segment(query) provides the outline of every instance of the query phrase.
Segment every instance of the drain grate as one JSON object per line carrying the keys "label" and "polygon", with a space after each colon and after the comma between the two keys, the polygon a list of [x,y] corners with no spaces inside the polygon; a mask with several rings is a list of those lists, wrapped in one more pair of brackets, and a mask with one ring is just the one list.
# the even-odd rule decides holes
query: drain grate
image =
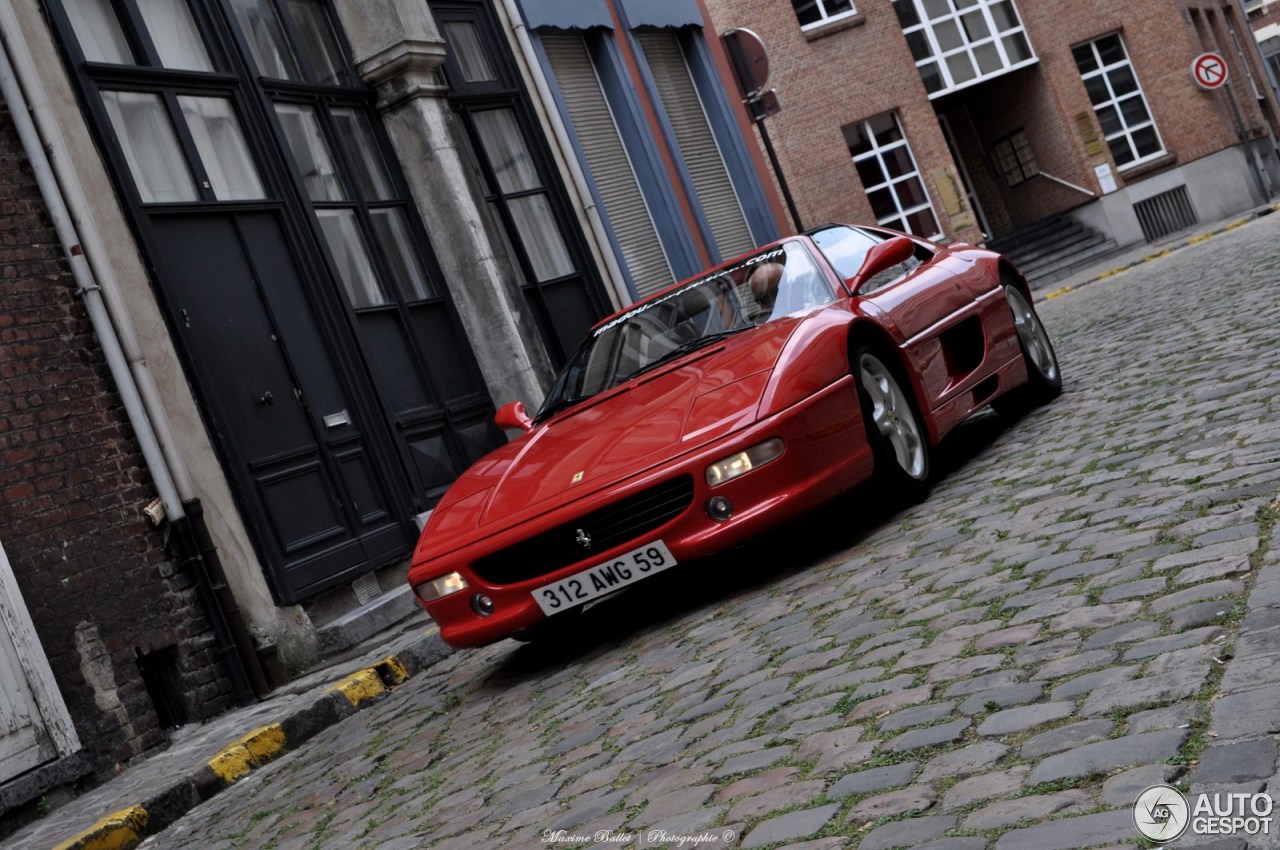
{"label": "drain grate", "polygon": [[1164,236],[1190,227],[1198,223],[1198,218],[1193,208],[1185,184],[1134,204],[1134,209],[1147,242],[1151,242]]}
{"label": "drain grate", "polygon": [[363,606],[380,597],[382,593],[380,586],[374,573],[370,572],[357,577],[351,584],[354,593],[359,604]]}

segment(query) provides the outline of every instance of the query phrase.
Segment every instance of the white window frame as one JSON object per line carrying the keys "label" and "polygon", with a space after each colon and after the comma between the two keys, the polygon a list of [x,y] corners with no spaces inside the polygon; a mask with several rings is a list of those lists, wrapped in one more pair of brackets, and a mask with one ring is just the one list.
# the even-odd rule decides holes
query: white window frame
{"label": "white window frame", "polygon": [[[1123,164],[1116,162],[1117,170],[1123,172],[1164,156],[1167,152],[1139,77],[1133,65],[1123,36],[1118,32],[1112,32],[1076,46],[1073,51],[1087,46],[1092,52],[1097,68],[1088,72],[1081,72],[1081,79],[1086,88],[1089,81],[1101,77],[1111,98],[1093,105],[1095,116],[1108,107],[1113,109],[1121,126],[1121,130],[1103,135],[1114,161],[1115,155],[1111,148],[1112,141],[1124,137],[1135,159]],[[1123,67],[1127,67],[1137,87],[1136,93],[1127,93],[1121,96],[1116,95],[1110,81],[1109,72]],[[1140,157],[1132,137],[1134,133],[1149,127],[1154,134],[1159,146],[1156,151]],[[1140,99],[1147,115],[1147,120],[1132,125],[1128,123],[1120,106],[1121,101],[1132,100],[1135,96]],[[1123,59],[1104,65],[1097,45],[1101,40],[1116,37],[1123,53]]]}
{"label": "white window frame", "polygon": [[[950,11],[930,18],[922,0],[893,0],[896,11],[903,3],[912,6],[919,23],[903,27],[904,38],[917,35],[925,39],[930,55],[915,61],[918,69],[933,65],[940,76],[943,87],[927,95],[932,100],[1034,64],[1039,61],[1029,39],[1014,0],[939,0],[948,4]],[[976,74],[973,78],[956,83],[948,61],[963,54]],[[943,50],[937,34],[938,27],[953,24],[963,41],[958,47]],[[987,28],[987,36],[969,41],[963,19],[979,13]],[[978,50],[993,47],[1000,62],[1000,68],[983,72],[977,58]],[[1006,29],[999,29],[991,7],[1006,4],[1016,24]],[[1012,61],[1005,41],[1020,38],[1029,55],[1024,60]]]}
{"label": "white window frame", "polygon": [[[808,31],[818,29],[829,25],[835,22],[856,16],[859,12],[856,3],[850,2],[850,9],[833,13],[827,12],[827,4],[835,0],[811,0],[821,13],[819,20],[801,25],[801,31]],[[795,9],[797,3],[793,0],[793,10],[798,16],[799,10]]]}
{"label": "white window frame", "polygon": [[[863,185],[869,204],[872,192],[888,188],[896,209],[896,214],[877,218],[877,225],[888,226],[900,220],[902,226],[895,228],[930,240],[942,237],[941,221],[934,206],[927,186],[920,171],[901,121],[896,112],[888,113],[895,123],[900,139],[882,147],[869,126],[879,115],[856,122],[853,126],[862,126],[872,148],[861,154],[851,157],[855,170],[859,163],[875,158],[886,181],[871,186]],[[913,178],[918,181],[924,196],[924,202],[903,208],[897,186]],[[913,170],[894,177],[885,165],[885,155],[903,147]],[[928,209],[934,220],[936,230],[932,233],[915,233],[909,228],[909,215]]]}

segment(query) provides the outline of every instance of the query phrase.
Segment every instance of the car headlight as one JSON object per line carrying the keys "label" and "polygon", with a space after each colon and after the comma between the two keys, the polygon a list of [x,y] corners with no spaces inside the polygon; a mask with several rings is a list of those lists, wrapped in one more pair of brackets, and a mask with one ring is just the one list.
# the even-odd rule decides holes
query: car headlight
{"label": "car headlight", "polygon": [[708,484],[714,487],[745,474],[778,458],[783,453],[784,445],[781,439],[773,438],[709,465],[706,470],[706,479]]}
{"label": "car headlight", "polygon": [[415,585],[413,589],[416,594],[425,604],[466,589],[468,585],[466,579],[459,573],[455,571],[435,579]]}

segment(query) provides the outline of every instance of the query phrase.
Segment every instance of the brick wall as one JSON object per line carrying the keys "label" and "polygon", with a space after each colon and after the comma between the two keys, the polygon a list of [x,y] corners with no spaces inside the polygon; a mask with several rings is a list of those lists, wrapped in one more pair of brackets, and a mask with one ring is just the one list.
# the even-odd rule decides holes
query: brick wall
{"label": "brick wall", "polygon": [[176,673],[185,693],[180,697],[192,719],[207,717],[230,706],[230,689],[210,648],[210,639],[188,578],[167,561],[161,536],[140,513],[154,492],[73,280],[65,263],[6,107],[0,103],[0,537],[83,746],[90,752],[100,776],[109,774],[115,765],[162,746],[166,741],[136,662],[137,655],[176,646]]}
{"label": "brick wall", "polygon": [[[1236,99],[1249,127],[1266,128],[1269,118],[1252,98],[1245,70],[1260,72],[1250,51],[1237,51],[1230,37],[1231,27],[1247,39],[1248,30],[1232,0],[1164,0],[1119,4],[1109,0],[1023,0],[1016,5],[1039,63],[930,103],[889,0],[857,0],[858,17],[818,33],[802,32],[790,5],[766,0],[706,0],[717,30],[746,26],[761,35],[771,58],[770,86],[777,88],[784,111],[769,120],[769,129],[806,224],[830,220],[874,221],[841,135],[841,126],[889,111],[898,113],[944,229],[951,239],[981,239],[977,228],[964,226],[965,216],[949,218],[942,209],[941,172],[968,171],[995,233],[1089,202],[1089,196],[1039,177],[1012,188],[992,166],[991,144],[1014,130],[1025,127],[1042,170],[1096,193],[1095,165],[1114,165],[1106,148],[1088,150],[1087,136],[1102,135],[1071,53],[1071,47],[1116,32],[1122,34],[1168,155],[1116,175],[1120,186],[1239,144],[1227,95],[1198,90],[1188,71],[1193,57],[1207,49],[1221,49],[1232,65]],[[947,112],[960,149],[960,163],[951,157],[937,112]]]}

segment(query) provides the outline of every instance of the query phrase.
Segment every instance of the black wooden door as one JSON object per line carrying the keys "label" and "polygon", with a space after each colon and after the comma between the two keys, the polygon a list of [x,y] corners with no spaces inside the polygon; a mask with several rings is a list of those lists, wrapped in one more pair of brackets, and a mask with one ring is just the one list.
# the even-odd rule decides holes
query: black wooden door
{"label": "black wooden door", "polygon": [[274,211],[155,216],[158,277],[164,282],[174,314],[222,442],[246,485],[242,492],[259,524],[259,538],[270,551],[277,594],[285,601],[296,601],[343,581],[408,550],[413,540],[412,528],[377,476],[358,410],[339,383],[332,359],[303,296],[302,284]]}

